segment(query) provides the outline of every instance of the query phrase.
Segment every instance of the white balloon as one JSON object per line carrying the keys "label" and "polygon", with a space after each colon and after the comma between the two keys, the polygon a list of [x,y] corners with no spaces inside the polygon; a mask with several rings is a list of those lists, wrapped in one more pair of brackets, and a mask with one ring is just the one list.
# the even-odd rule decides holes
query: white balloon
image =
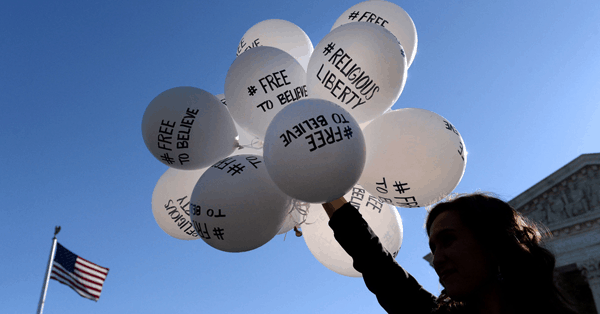
{"label": "white balloon", "polygon": [[220,103],[215,96],[203,90],[193,87],[175,87],[161,93],[152,100],[145,110],[142,121],[142,133],[145,144],[155,158],[167,165],[176,169],[189,170],[204,168],[209,166],[216,161],[227,156],[233,152],[238,144],[235,126],[226,106]]}
{"label": "white balloon", "polygon": [[190,212],[194,227],[199,236],[207,243],[216,249],[228,252],[241,252],[255,249],[263,245],[273,238],[281,228],[284,220],[292,205],[292,199],[278,189],[269,177],[262,156],[246,154],[228,157],[216,163],[206,170],[195,186],[191,197]]}
{"label": "white balloon", "polygon": [[[302,226],[303,237],[309,249],[315,258],[322,264],[331,270],[339,274],[352,277],[361,277],[362,275],[353,268],[353,260],[344,250],[335,239],[332,231],[328,224],[329,219],[321,204],[311,204],[305,223]],[[402,222],[397,210],[393,207],[387,204],[383,204],[375,197],[366,192],[361,186],[357,185],[345,196],[346,200],[356,207],[372,229],[379,238],[383,246],[395,257],[400,249],[402,242],[403,233]]]}
{"label": "white balloon", "polygon": [[311,41],[307,34],[298,26],[288,21],[277,19],[270,19],[258,23],[247,30],[238,44],[236,57],[250,49],[259,46],[268,46],[277,48],[286,52],[295,58],[303,67],[306,70],[310,57],[313,51],[313,46]]}
{"label": "white balloon", "polygon": [[276,48],[263,46],[251,49],[239,56],[230,67],[226,75],[225,88],[225,95],[228,107],[234,120],[249,133],[263,140],[268,125],[274,116],[285,106],[308,96],[306,88],[306,72],[298,62],[290,55],[282,50]]}
{"label": "white balloon", "polygon": [[380,115],[393,105],[399,97],[404,87],[406,79],[406,59],[401,48],[396,39],[388,30],[375,24],[367,23],[348,23],[333,30],[320,41],[311,57],[307,71],[307,86],[310,97],[325,99],[334,102],[350,112],[355,119],[360,123],[371,120]]}
{"label": "white balloon", "polygon": [[331,102],[320,99],[304,99],[286,107],[274,117],[267,131],[264,144],[264,157],[269,175],[280,189],[293,198],[301,201],[313,203],[324,203],[341,197],[355,185],[362,172],[365,160],[365,142],[359,125],[343,108]]}
{"label": "white balloon", "polygon": [[169,235],[175,238],[183,240],[194,240],[200,239],[192,224],[189,211],[189,207],[190,199],[193,189],[201,175],[205,172],[206,168],[195,170],[179,170],[172,168],[168,168],[158,181],[154,189],[152,196],[152,212],[157,223],[162,230]]}
{"label": "white balloon", "polygon": [[[235,127],[238,133],[238,137],[239,147],[230,155],[251,154],[263,155],[263,151],[262,149],[263,145],[263,141],[257,137],[248,133],[234,120]],[[215,96],[225,105],[227,105],[226,100],[224,94],[219,94]]]}
{"label": "white balloon", "polygon": [[424,109],[408,108],[391,111],[377,118],[364,129],[364,133],[367,144],[367,161],[362,175],[359,182],[368,192],[378,197],[386,203],[401,207],[421,207],[430,205],[441,200],[454,190],[460,181],[464,173],[466,165],[466,153],[463,139],[455,127],[447,120],[435,113]]}
{"label": "white balloon", "polygon": [[[375,120],[371,120],[366,122],[360,123],[360,127],[363,132],[366,127],[368,125],[373,121]],[[384,114],[392,110],[390,109],[392,108],[390,108],[385,111],[387,112],[384,112]],[[378,1],[376,0],[371,0],[374,1]]]}
{"label": "white balloon", "polygon": [[367,22],[382,26],[390,31],[398,40],[402,45],[406,54],[408,68],[412,64],[417,50],[418,39],[415,24],[407,12],[397,5],[388,1],[378,0],[376,1],[367,1],[356,4],[343,13],[336,21],[333,26],[332,30],[342,25],[354,22]]}

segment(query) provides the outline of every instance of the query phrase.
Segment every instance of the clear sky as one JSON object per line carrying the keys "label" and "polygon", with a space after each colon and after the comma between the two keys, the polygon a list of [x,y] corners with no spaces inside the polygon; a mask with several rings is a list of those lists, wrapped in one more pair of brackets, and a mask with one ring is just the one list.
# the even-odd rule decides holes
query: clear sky
{"label": "clear sky", "polygon": [[[50,281],[44,313],[384,313],[360,279],[341,276],[324,267],[311,255],[302,238],[278,236],[259,249],[244,253],[224,253],[200,241],[181,241],[166,235],[157,225],[150,209],[153,187],[167,168],[149,153],[141,137],[141,118],[148,103],[162,91],[178,86],[195,86],[215,94],[223,93],[226,73],[235,57],[238,42],[247,29],[261,21],[274,18],[292,21],[306,32],[315,46],[329,31],[336,19],[357,1],[97,1],[5,1],[0,12],[0,124],[2,128],[0,174],[1,223],[0,228],[0,313],[31,313],[36,310],[55,225],[63,226],[58,240],[71,251],[111,270],[98,303],[83,298],[56,281]],[[597,0],[561,1],[455,1],[427,0],[419,1],[394,1],[410,14],[418,30],[418,50],[402,94],[393,108],[415,107],[431,110],[450,120],[461,133],[469,154],[465,175],[455,192],[493,191],[508,201],[583,153],[600,152],[600,4]],[[404,222],[404,243],[396,259],[431,292],[438,294],[441,287],[433,269],[421,258],[429,252],[424,226],[425,209],[398,209]]]}

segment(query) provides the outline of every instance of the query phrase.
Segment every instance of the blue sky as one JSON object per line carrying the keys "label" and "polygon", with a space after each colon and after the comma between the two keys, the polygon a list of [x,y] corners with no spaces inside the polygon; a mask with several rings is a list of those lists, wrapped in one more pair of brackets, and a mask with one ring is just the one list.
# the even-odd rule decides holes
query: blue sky
{"label": "blue sky", "polygon": [[[175,86],[195,86],[215,94],[223,93],[225,76],[236,55],[237,44],[248,28],[263,20],[275,18],[293,22],[306,32],[316,47],[341,13],[360,1],[248,2],[156,1],[13,1],[4,4],[0,14],[0,92],[2,139],[0,198],[2,202],[0,296],[2,313],[34,312],[37,306],[55,224],[63,226],[58,240],[74,253],[111,269],[100,300],[96,303],[80,297],[65,286],[51,280],[44,313],[176,313],[180,312],[253,313],[384,313],[360,279],[343,277],[325,268],[311,255],[302,238],[278,236],[255,251],[234,254],[218,251],[200,241],[180,241],[165,234],[154,221],[151,209],[151,197],[155,184],[167,168],[147,151],[141,136],[141,119],[146,106],[159,93]],[[461,133],[469,154],[465,175],[455,192],[493,191],[508,201],[578,156],[600,151],[600,3],[595,0],[567,1],[426,1],[394,1],[410,14],[417,28],[419,44],[403,93],[393,108],[415,107],[431,110],[448,119]],[[424,226],[425,209],[398,209],[404,222],[404,241],[397,260],[430,291],[437,294],[440,289],[434,270],[421,258],[429,252]]]}

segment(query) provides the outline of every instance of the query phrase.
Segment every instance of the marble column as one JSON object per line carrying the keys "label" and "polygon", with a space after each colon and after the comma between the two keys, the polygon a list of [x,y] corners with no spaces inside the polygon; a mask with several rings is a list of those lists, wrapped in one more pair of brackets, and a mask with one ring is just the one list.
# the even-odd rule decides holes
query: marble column
{"label": "marble column", "polygon": [[586,278],[590,289],[592,293],[596,308],[597,313],[600,313],[600,257],[597,257],[586,260],[579,264],[583,274]]}

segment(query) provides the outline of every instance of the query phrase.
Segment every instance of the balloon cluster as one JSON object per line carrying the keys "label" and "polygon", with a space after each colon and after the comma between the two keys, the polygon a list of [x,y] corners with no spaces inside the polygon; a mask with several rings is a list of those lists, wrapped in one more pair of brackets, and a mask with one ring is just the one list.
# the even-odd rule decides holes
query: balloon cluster
{"label": "balloon cluster", "polygon": [[302,226],[305,240],[313,255],[328,268],[348,276],[358,276],[349,257],[334,240],[320,204],[345,196],[361,213],[380,237],[388,251],[398,253],[402,240],[402,222],[394,206],[414,208],[433,204],[448,195],[460,182],[466,166],[466,150],[460,133],[448,120],[428,110],[412,108],[390,110],[404,89],[408,69],[412,63],[417,49],[417,33],[412,19],[401,7],[386,1],[364,1],[350,8],[339,17],[330,31],[314,49],[310,38],[294,23],[277,19],[262,21],[248,30],[239,42],[236,57],[227,72],[223,94],[215,96],[196,87],[176,87],[163,92],[151,101],[143,116],[142,131],[145,144],[154,157],[169,167],[157,183],[152,198],[152,209],[158,225],[170,236],[186,240],[201,238],[212,247],[229,252],[241,252],[258,248],[277,235]]}

